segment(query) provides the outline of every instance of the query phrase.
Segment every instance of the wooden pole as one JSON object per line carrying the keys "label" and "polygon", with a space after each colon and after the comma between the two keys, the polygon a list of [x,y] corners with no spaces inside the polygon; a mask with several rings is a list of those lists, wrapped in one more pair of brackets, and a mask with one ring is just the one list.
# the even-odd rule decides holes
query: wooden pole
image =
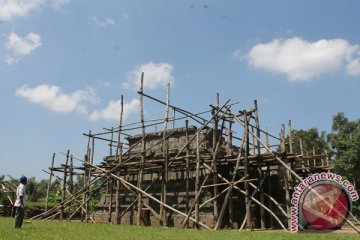
{"label": "wooden pole", "polygon": [[[190,177],[190,161],[189,157],[186,157],[186,193],[185,211],[187,213],[189,210],[189,200],[190,202],[189,195]],[[188,120],[185,120],[185,124],[186,130],[185,135],[186,133],[186,141],[189,141],[188,124]],[[189,146],[188,148],[187,146],[186,152],[186,156],[189,156],[190,154]],[[188,220],[186,226],[189,227],[189,223]]]}
{"label": "wooden pole", "polygon": [[[200,186],[200,155],[199,136],[199,132],[197,132],[196,135],[196,142],[197,146],[196,155],[196,170],[195,189],[195,195],[197,195],[199,194]],[[195,221],[196,223],[199,222],[199,198],[197,198],[195,202]],[[200,227],[196,224],[195,228],[199,228]]]}
{"label": "wooden pole", "polygon": [[[248,130],[249,132],[248,118],[247,111],[245,110],[243,111],[244,121],[245,143],[244,154],[244,175],[247,180],[249,177],[248,164],[249,144],[249,135]],[[247,227],[252,230],[252,218],[250,202],[249,187],[249,186],[248,182],[245,182],[245,194],[246,192],[245,199],[246,215],[246,219]]]}
{"label": "wooden pole", "polygon": [[[229,198],[228,202],[229,206],[229,222],[231,230],[233,227],[234,229],[234,213],[233,196],[233,191],[232,186],[230,186],[229,191]],[[233,155],[232,138],[232,117],[229,122],[228,140],[228,148],[227,155],[231,156]],[[225,202],[227,200],[224,200],[224,204]]]}
{"label": "wooden pole", "polygon": [[[212,156],[214,164],[213,167],[214,171],[213,176],[213,184],[215,185],[213,190],[214,196],[218,196],[218,188],[216,185],[218,181],[217,178],[217,151],[216,147],[220,139],[218,136],[218,118],[216,114],[215,116],[215,111],[212,112],[213,116],[213,137]],[[218,199],[216,198],[215,197],[213,204],[214,224],[217,222],[219,215]],[[219,108],[219,95],[217,92],[217,105],[216,110],[220,109]]]}
{"label": "wooden pole", "polygon": [[91,135],[91,131],[89,131],[89,134],[87,148],[87,152],[84,157],[84,177],[83,175],[84,181],[84,187],[83,198],[84,208],[82,209],[81,216],[81,221],[87,221],[88,203],[89,202],[85,200],[89,198],[89,184],[88,186],[89,181],[88,177],[89,177],[90,168],[88,164],[86,163],[90,163],[91,151],[90,149]]}
{"label": "wooden pole", "polygon": [[268,128],[266,128],[266,146],[265,144],[266,148],[266,149],[268,153],[271,152],[270,148],[269,137]]}
{"label": "wooden pole", "polygon": [[[140,94],[140,112],[141,116],[142,132],[142,152],[140,161],[139,165],[138,180],[138,188],[142,190],[143,175],[143,171],[145,159],[145,153],[146,147],[145,136],[146,136],[145,132],[144,117],[143,98],[143,94]],[[141,191],[138,191],[138,199],[137,214],[136,221],[138,226],[142,225],[141,224],[141,215],[143,203]],[[141,85],[140,92],[143,93],[143,89],[144,73],[142,73],[141,78]]]}
{"label": "wooden pole", "polygon": [[[258,161],[257,159],[258,167],[258,181],[261,182],[262,182],[264,178],[262,168],[262,163],[259,158],[261,154],[261,145],[259,140],[257,140],[257,145],[256,143],[257,151]],[[255,99],[254,104],[255,121],[256,129],[256,133],[257,139],[260,139],[260,126],[258,109],[258,105],[256,100]],[[263,208],[260,208],[260,217],[261,229],[265,229],[266,228],[265,221],[265,213]],[[263,187],[262,183],[259,187],[260,200],[261,204],[265,205],[264,204],[264,196]],[[254,139],[255,141],[255,137],[253,137]]]}
{"label": "wooden pole", "polygon": [[112,221],[112,210],[113,196],[114,180],[113,178],[109,178],[109,191],[110,189],[109,197],[108,214],[108,223],[111,223]]}
{"label": "wooden pole", "polygon": [[[166,104],[167,102],[166,108],[164,121],[163,142],[163,153],[164,161],[163,170],[164,172],[162,176],[161,193],[161,201],[164,203],[168,202],[167,201],[167,191],[168,171],[168,165],[169,161],[168,156],[169,145],[168,138],[166,138],[167,132],[169,112],[169,99],[170,85],[169,81],[167,85]],[[165,227],[166,226],[168,225],[167,220],[166,210],[162,204],[160,207],[160,216],[166,221],[162,223]]]}
{"label": "wooden pole", "polygon": [[289,151],[292,155],[293,151],[293,147],[292,132],[292,127],[291,120],[289,120],[288,127],[288,135],[289,147]]}
{"label": "wooden pole", "polygon": [[[268,185],[268,193],[271,197],[272,195],[272,185],[271,178],[270,165],[268,165],[267,168],[267,177],[269,178]],[[274,223],[273,219],[270,214],[269,217],[269,224],[271,229],[274,228]],[[273,209],[273,205],[271,201],[269,201],[269,208],[272,209]]]}
{"label": "wooden pole", "polygon": [[[64,174],[62,186],[62,201],[63,203],[66,197],[66,193],[67,187],[66,189],[67,173],[68,164],[69,160],[70,150],[67,151],[66,162],[64,166]],[[60,214],[60,220],[63,220],[64,216],[64,204],[61,205]]]}
{"label": "wooden pole", "polygon": [[285,124],[281,124],[281,128],[280,135],[281,142],[280,147],[281,147],[281,151],[284,152],[286,151],[285,142]]}
{"label": "wooden pole", "polygon": [[[118,133],[117,145],[116,154],[116,159],[118,159],[118,164],[120,165],[122,162],[122,152],[121,133],[122,128],[123,112],[123,95],[121,95],[120,114],[119,126]],[[120,224],[121,219],[120,218],[120,184],[121,184],[120,180],[117,179],[116,182],[116,207],[115,205],[116,224]],[[117,172],[117,175],[120,176],[121,170],[120,172],[120,168]]]}
{"label": "wooden pole", "polygon": [[48,210],[49,194],[50,190],[52,182],[51,184],[53,172],[53,170],[55,158],[56,153],[53,153],[52,161],[50,170],[49,179],[47,189],[46,199],[45,208],[45,212],[46,214]]}
{"label": "wooden pole", "polygon": [[288,173],[287,169],[284,168],[283,170],[284,184],[285,196],[286,204],[288,228],[289,230],[291,226],[291,210],[290,197],[289,186]]}
{"label": "wooden pole", "polygon": [[112,156],[113,154],[112,150],[113,148],[113,144],[112,146],[114,134],[114,129],[112,126],[111,131],[111,135],[109,145],[109,155]]}

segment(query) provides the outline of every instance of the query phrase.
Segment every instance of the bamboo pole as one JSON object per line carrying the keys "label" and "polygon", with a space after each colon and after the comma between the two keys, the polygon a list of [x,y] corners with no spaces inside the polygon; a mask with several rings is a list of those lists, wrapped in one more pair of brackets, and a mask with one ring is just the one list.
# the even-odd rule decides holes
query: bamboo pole
{"label": "bamboo pole", "polygon": [[[89,195],[88,193],[89,189],[89,184],[88,186],[89,180],[88,181],[89,171],[90,173],[89,165],[84,164],[84,186],[85,190],[83,193],[84,208],[81,213],[81,221],[87,221],[88,206],[88,202],[85,202],[85,199],[87,199]],[[90,161],[89,158],[91,153],[90,149],[91,135],[91,131],[90,129],[89,134],[87,148],[87,152],[84,157],[84,162],[88,162]]]}
{"label": "bamboo pole", "polygon": [[[123,95],[121,95],[120,112],[119,126],[118,133],[117,145],[116,152],[116,157],[118,160],[118,161],[119,166],[122,162],[122,152],[121,135],[123,116]],[[116,180],[116,202],[115,211],[116,221],[115,219],[116,224],[120,224],[121,219],[120,218],[120,184],[121,184],[120,180]],[[117,171],[117,175],[119,175],[120,177],[121,170]]]}
{"label": "bamboo pole", "polygon": [[[218,195],[217,178],[217,151],[216,147],[220,138],[218,138],[218,123],[217,116],[214,116],[213,119],[213,139],[212,156],[214,164],[213,167],[214,171],[213,176],[213,186],[214,184],[213,192],[214,196],[217,196]],[[218,208],[218,202],[217,197],[215,200],[214,198],[213,207],[214,223],[216,223],[219,215]]]}
{"label": "bamboo pole", "polygon": [[[244,125],[245,139],[244,158],[244,175],[246,178],[247,180],[249,177],[248,164],[249,144],[249,131],[248,118],[247,111],[245,110],[243,111],[244,119]],[[246,220],[247,226],[248,228],[252,228],[252,219],[250,201],[249,189],[249,185],[246,181],[245,184],[245,190],[246,194],[245,197],[246,217],[247,215]]]}
{"label": "bamboo pole", "polygon": [[292,132],[292,125],[291,120],[289,120],[288,125],[288,135],[289,147],[289,151],[292,155],[293,151],[293,147]]}
{"label": "bamboo pole", "polygon": [[[138,182],[138,188],[142,190],[143,175],[143,171],[145,159],[145,155],[146,145],[145,139],[146,133],[145,135],[144,116],[143,98],[143,94],[140,94],[140,110],[142,129],[142,152],[140,161],[139,165]],[[141,224],[141,214],[143,202],[142,198],[142,194],[141,191],[138,191],[138,201],[137,212],[136,221],[138,226],[142,225]],[[140,92],[143,93],[143,89],[144,73],[142,73],[141,78],[141,83]]]}
{"label": "bamboo pole", "polygon": [[[164,203],[168,202],[167,201],[167,191],[168,171],[168,164],[169,160],[168,155],[169,148],[168,143],[169,145],[168,140],[166,137],[168,125],[169,109],[169,105],[170,83],[169,81],[167,85],[166,104],[166,108],[164,120],[163,142],[163,151],[164,163],[163,168],[164,174],[162,175],[161,192],[161,201]],[[166,221],[161,223],[159,223],[165,226],[168,226],[166,212],[165,208],[161,204],[160,209],[160,216]]]}
{"label": "bamboo pole", "polygon": [[[195,195],[199,195],[200,189],[200,155],[199,136],[199,132],[197,132],[196,135],[196,143],[197,147],[196,154],[196,169],[195,190]],[[199,198],[198,198],[196,199],[195,200],[195,223],[199,222]],[[196,228],[198,228],[198,226],[196,223]]]}
{"label": "bamboo pole", "polygon": [[285,196],[286,204],[288,228],[290,229],[291,225],[291,206],[290,199],[289,184],[288,173],[286,169],[284,169],[283,172],[284,182],[284,186]]}
{"label": "bamboo pole", "polygon": [[112,221],[112,210],[113,196],[114,180],[113,178],[109,178],[109,191],[110,189],[109,197],[108,214],[108,223],[111,223]]}
{"label": "bamboo pole", "polygon": [[[260,139],[260,123],[259,118],[258,105],[256,100],[254,100],[254,111],[255,117],[256,133],[257,139],[259,139]],[[257,164],[258,162],[258,179],[260,183],[264,178],[262,168],[262,163],[258,157]],[[265,221],[265,213],[263,208],[260,208],[260,219],[261,229],[265,229],[266,228]],[[260,185],[259,188],[260,200],[261,204],[265,205],[264,204],[264,196],[263,185]],[[259,140],[257,140],[256,147],[257,145],[257,156],[260,157],[261,153],[261,145],[259,141]],[[254,139],[255,141],[255,136]]]}
{"label": "bamboo pole", "polygon": [[[230,186],[229,191],[229,197],[228,201],[229,207],[229,224],[231,229],[234,228],[234,214],[233,195],[233,191],[232,186]],[[228,139],[228,144],[227,155],[231,156],[233,155],[232,138],[232,122],[233,124],[232,117],[231,118],[229,122]],[[223,204],[225,204],[226,199],[225,199]],[[221,211],[223,211],[222,208]],[[221,215],[221,212],[220,213]]]}
{"label": "bamboo pole", "polygon": [[[69,160],[70,150],[67,151],[66,162],[64,166],[64,174],[62,186],[62,201],[63,203],[66,197],[66,191],[67,187],[66,189],[67,174],[68,162]],[[63,220],[64,214],[64,206],[62,203],[60,211],[60,220]]]}
{"label": "bamboo pole", "polygon": [[[112,126],[111,131],[111,135],[110,140],[108,146],[109,144],[109,155],[112,156],[113,154],[112,150],[113,148],[113,144],[112,146],[114,134],[114,129]],[[103,139],[101,140],[106,140],[104,139]]]}
{"label": "bamboo pole", "polygon": [[56,153],[53,153],[52,161],[50,170],[49,179],[47,189],[46,199],[45,208],[45,214],[48,210],[49,194],[51,186],[52,183],[51,183],[53,172],[53,170],[52,170],[54,166],[55,157]]}
{"label": "bamboo pole", "polygon": [[[185,189],[186,187],[186,191],[185,212],[187,213],[189,210],[189,200],[190,202],[189,195],[190,177],[190,161],[189,157],[186,157],[185,162],[186,160],[186,184]],[[189,141],[188,124],[188,120],[186,120],[185,123],[186,131],[185,133],[186,141]],[[186,152],[186,156],[189,156],[190,154],[189,147],[187,147]],[[189,227],[189,225],[188,220],[186,226]]]}
{"label": "bamboo pole", "polygon": [[[270,180],[268,182],[268,193],[271,197],[272,193],[272,182],[270,178],[271,178],[270,169],[270,165],[268,165],[267,168],[267,175]],[[274,228],[274,224],[273,219],[270,214],[269,219],[269,224],[271,229]],[[269,208],[272,209],[273,209],[272,201],[269,201]],[[286,214],[285,214],[286,216],[288,215]]]}

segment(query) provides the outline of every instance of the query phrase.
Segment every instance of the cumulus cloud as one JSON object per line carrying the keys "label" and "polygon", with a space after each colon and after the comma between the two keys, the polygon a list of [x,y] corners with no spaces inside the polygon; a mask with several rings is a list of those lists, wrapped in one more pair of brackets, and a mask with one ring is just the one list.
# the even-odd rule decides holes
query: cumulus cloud
{"label": "cumulus cloud", "polygon": [[85,90],[79,90],[72,93],[68,94],[63,93],[59,86],[44,84],[32,88],[25,85],[17,89],[15,95],[23,98],[30,102],[40,105],[52,111],[57,112],[62,112],[66,113],[70,112],[87,113],[87,108],[84,102],[92,104],[98,104],[100,100],[96,95],[94,88],[88,88]]}
{"label": "cumulus cloud", "polygon": [[36,49],[42,45],[41,41],[41,37],[39,35],[32,32],[28,34],[25,37],[21,37],[14,32],[11,32],[7,38],[5,45],[6,48],[10,51],[10,55],[5,56],[5,63],[9,65],[16,63],[20,60],[20,56],[27,55],[31,53]]}
{"label": "cumulus cloud", "polygon": [[[110,101],[107,106],[107,107],[102,110],[98,111],[94,111],[90,116],[91,121],[96,121],[102,119],[109,120],[119,120],[121,108],[121,99],[118,100],[114,101]],[[137,99],[133,99],[132,101],[123,104],[123,119],[125,120],[132,114],[136,113],[138,110],[140,105],[140,101]]]}
{"label": "cumulus cloud", "polygon": [[12,21],[17,18],[27,16],[30,12],[43,6],[49,5],[50,6],[55,9],[59,9],[60,8],[65,4],[69,3],[71,1],[69,0],[0,0],[0,21]]}
{"label": "cumulus cloud", "polygon": [[16,18],[19,17],[27,16],[29,12],[39,7],[43,4],[44,4],[45,0],[0,0],[0,20],[3,21],[11,21]]}
{"label": "cumulus cloud", "polygon": [[141,83],[141,73],[144,72],[144,88],[147,88],[153,90],[159,87],[165,87],[169,81],[172,86],[175,80],[172,75],[172,71],[174,67],[168,63],[156,63],[150,62],[145,64],[138,66],[129,74],[127,80],[123,85],[127,89],[139,90]]}
{"label": "cumulus cloud", "polygon": [[[347,41],[343,39],[332,39],[328,40],[324,39],[314,42],[310,42],[297,37],[287,39],[275,39],[268,43],[254,45],[245,58],[251,67],[259,69],[267,70],[272,72],[285,74],[292,81],[305,81],[330,73],[346,68],[348,74],[356,75],[360,75],[359,52],[360,46],[356,45],[352,45]],[[234,56],[240,60],[239,51],[235,51]]]}
{"label": "cumulus cloud", "polygon": [[351,60],[347,66],[347,73],[350,75],[357,76],[355,75],[360,75],[360,58],[355,59]]}
{"label": "cumulus cloud", "polygon": [[32,32],[28,34],[24,37],[23,38],[13,32],[11,32],[8,37],[5,46],[9,49],[13,50],[14,54],[21,55],[25,55],[29,54],[34,50],[42,45],[40,36]]}
{"label": "cumulus cloud", "polygon": [[100,21],[102,20],[97,19],[97,17],[92,17],[91,19],[97,26],[102,27],[106,27],[110,26],[115,25],[115,21],[111,18],[105,18],[107,19]]}

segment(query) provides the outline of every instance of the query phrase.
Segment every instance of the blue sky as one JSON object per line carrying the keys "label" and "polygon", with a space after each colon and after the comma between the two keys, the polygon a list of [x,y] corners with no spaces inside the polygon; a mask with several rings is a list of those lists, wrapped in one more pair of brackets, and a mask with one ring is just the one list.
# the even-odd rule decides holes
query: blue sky
{"label": "blue sky", "polygon": [[[0,131],[0,174],[9,174],[16,177],[22,174],[44,179],[47,175],[41,171],[50,165],[52,153],[64,152],[69,149],[80,158],[85,154],[87,139],[82,134],[91,130],[96,132],[118,124],[120,96],[124,96],[125,122],[129,123],[140,120],[138,89],[141,71],[145,72],[145,92],[160,99],[166,100],[166,82],[171,82],[170,102],[175,105],[195,113],[209,110],[209,104],[216,102],[216,93],[220,94],[220,101],[240,102],[239,110],[251,108],[254,98],[258,101],[261,125],[275,135],[279,132],[281,124],[291,119],[295,129],[307,129],[315,127],[322,131],[331,130],[332,116],[343,111],[350,120],[358,119],[360,114],[358,104],[360,84],[360,62],[359,1],[302,1],[192,0],[155,0],[151,1],[117,0],[92,1],[84,0],[0,0],[0,106],[1,110]],[[165,108],[147,101],[145,105],[146,119],[163,117]]]}

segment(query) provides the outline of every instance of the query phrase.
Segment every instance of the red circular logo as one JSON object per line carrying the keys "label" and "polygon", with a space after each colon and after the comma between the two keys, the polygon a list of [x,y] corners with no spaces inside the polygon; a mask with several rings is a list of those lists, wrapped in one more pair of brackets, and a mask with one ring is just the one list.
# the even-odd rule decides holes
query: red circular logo
{"label": "red circular logo", "polygon": [[304,192],[304,196],[302,200],[301,205],[303,216],[308,225],[318,229],[331,229],[339,227],[343,224],[348,215],[350,211],[350,200],[348,196],[342,188],[338,186],[331,182],[320,182],[319,184],[315,184],[310,187]]}

